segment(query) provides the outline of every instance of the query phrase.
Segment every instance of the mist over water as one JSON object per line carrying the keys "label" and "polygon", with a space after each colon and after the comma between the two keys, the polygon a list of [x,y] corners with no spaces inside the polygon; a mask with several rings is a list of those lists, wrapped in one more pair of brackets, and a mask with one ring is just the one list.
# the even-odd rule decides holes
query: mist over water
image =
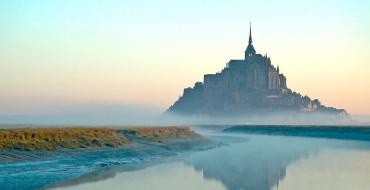
{"label": "mist over water", "polygon": [[[147,126],[170,125],[200,125],[204,124],[213,125],[237,125],[241,124],[262,125],[349,125],[359,125],[363,124],[349,118],[339,118],[330,114],[281,112],[269,113],[260,113],[262,114],[253,113],[241,115],[221,115],[217,116],[201,115],[185,115],[168,112],[164,109],[159,107],[144,105],[114,104],[105,103],[95,104],[75,104],[68,104],[53,107],[48,110],[39,111],[35,113],[31,112],[27,112],[21,115],[0,115],[0,124],[19,124],[50,125],[88,125],[93,126],[116,125]],[[354,117],[354,119],[362,118],[359,121],[366,121],[362,117]],[[18,127],[15,125],[12,127]]]}
{"label": "mist over water", "polygon": [[162,111],[160,108],[148,106],[130,105],[108,104],[85,104],[83,105],[78,104],[74,105],[68,105],[54,108],[54,110],[43,113],[34,114],[32,113],[24,115],[18,115],[0,116],[0,124],[20,124],[63,125],[128,125],[154,125],[159,124],[159,117]]}
{"label": "mist over water", "polygon": [[167,112],[160,116],[163,123],[180,123],[196,125],[202,124],[217,125],[238,125],[242,124],[259,125],[360,125],[362,124],[350,118],[340,117],[337,115],[321,113],[306,113],[286,112],[282,112],[268,113],[263,113],[259,114],[255,113],[240,115],[226,115],[228,116],[221,115],[217,116],[199,115],[185,115]]}
{"label": "mist over water", "polygon": [[[222,134],[209,132],[209,137],[222,142],[227,145],[206,151],[188,153],[152,166],[148,166],[134,170],[117,172],[117,170],[112,170],[114,176],[90,183],[82,179],[80,183],[76,183],[72,186],[63,187],[59,189],[98,189],[102,187],[110,187],[110,189],[141,189],[145,190],[191,189],[258,190],[274,190],[279,189],[283,190],[298,189],[309,187],[307,181],[313,182],[318,189],[337,189],[341,186],[351,189],[368,189],[370,185],[367,180],[370,176],[370,172],[360,168],[370,168],[370,155],[369,142],[361,141],[335,140],[312,138],[258,135]],[[320,176],[319,166],[324,166],[325,174]],[[352,175],[346,175],[346,180],[338,181],[342,177],[344,172]],[[313,166],[318,170],[308,170]],[[349,164],[354,161],[362,164]],[[109,176],[109,169],[104,176]]]}

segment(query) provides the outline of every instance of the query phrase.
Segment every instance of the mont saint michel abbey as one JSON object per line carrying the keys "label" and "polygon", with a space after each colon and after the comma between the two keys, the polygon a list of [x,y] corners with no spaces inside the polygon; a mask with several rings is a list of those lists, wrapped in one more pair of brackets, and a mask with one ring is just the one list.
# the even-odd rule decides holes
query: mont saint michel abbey
{"label": "mont saint michel abbey", "polygon": [[253,44],[251,27],[250,27],[248,44],[244,53],[244,59],[236,60],[230,60],[221,72],[214,74],[205,74],[203,82],[196,82],[194,87],[185,88],[183,94],[166,112],[177,114],[191,116],[202,116],[231,117],[236,116],[241,117],[256,116],[272,114],[281,114],[290,115],[294,113],[299,113],[302,115],[325,115],[334,118],[349,118],[345,110],[325,106],[321,104],[319,100],[309,98],[293,91],[287,87],[287,80],[284,74],[280,73],[279,68],[272,65],[271,59],[266,55],[257,54]]}
{"label": "mont saint michel abbey", "polygon": [[207,88],[211,90],[216,90],[222,88],[230,88],[231,91],[238,91],[242,93],[238,99],[243,97],[247,97],[244,93],[256,92],[260,92],[264,91],[271,94],[271,95],[278,94],[287,89],[286,86],[286,77],[282,74],[279,73],[279,67],[275,68],[271,63],[270,57],[264,56],[260,55],[262,54],[257,54],[253,45],[251,30],[250,27],[250,32],[248,45],[245,51],[245,55],[244,60],[232,60],[227,63],[227,67],[220,73],[214,74],[209,74],[204,76],[204,83]]}

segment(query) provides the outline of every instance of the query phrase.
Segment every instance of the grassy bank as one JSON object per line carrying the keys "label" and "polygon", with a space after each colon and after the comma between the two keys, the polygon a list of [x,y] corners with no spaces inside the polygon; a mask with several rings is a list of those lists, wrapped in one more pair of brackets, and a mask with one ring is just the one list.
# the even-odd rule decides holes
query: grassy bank
{"label": "grassy bank", "polygon": [[151,128],[147,127],[141,127],[139,128],[33,128],[11,129],[0,129],[0,151],[13,150],[25,150],[29,151],[38,150],[55,150],[67,148],[71,149],[93,147],[118,147],[127,144],[139,141],[143,141],[157,143],[164,143],[171,140],[180,140],[200,138],[200,136],[186,127],[155,127]]}

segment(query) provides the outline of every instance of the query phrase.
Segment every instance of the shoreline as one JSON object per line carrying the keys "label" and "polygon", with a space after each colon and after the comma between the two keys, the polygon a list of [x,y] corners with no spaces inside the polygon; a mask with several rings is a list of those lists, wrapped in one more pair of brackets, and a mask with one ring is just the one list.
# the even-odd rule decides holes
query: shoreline
{"label": "shoreline", "polygon": [[34,158],[40,158],[58,151],[79,150],[89,150],[96,151],[102,149],[116,149],[140,145],[166,145],[181,142],[204,140],[204,137],[196,133],[187,127],[173,126],[166,127],[128,127],[106,128],[99,127],[89,128],[74,127],[56,128],[29,128],[7,129],[0,129],[0,162],[4,162]]}
{"label": "shoreline", "polygon": [[205,138],[197,139],[177,141],[169,141],[165,143],[133,143],[115,148],[106,147],[96,148],[72,149],[66,149],[51,151],[17,151],[22,153],[22,155],[38,154],[38,156],[31,159],[12,160],[5,162],[0,162],[0,180],[10,181],[2,186],[3,189],[44,189],[59,184],[70,181],[79,180],[85,176],[95,176],[99,178],[102,176],[96,176],[99,172],[107,170],[122,168],[126,168],[161,162],[174,157],[194,151],[202,151],[212,149],[220,145]]}
{"label": "shoreline", "polygon": [[238,133],[257,134],[270,135],[293,136],[302,137],[325,138],[332,139],[351,140],[370,141],[370,126],[345,126],[325,125],[319,126],[321,125],[234,125],[221,131],[225,132]]}

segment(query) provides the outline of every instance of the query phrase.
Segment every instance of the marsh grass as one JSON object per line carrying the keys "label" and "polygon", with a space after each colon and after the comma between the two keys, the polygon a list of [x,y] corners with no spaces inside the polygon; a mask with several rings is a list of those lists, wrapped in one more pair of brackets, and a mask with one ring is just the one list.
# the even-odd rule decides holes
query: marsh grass
{"label": "marsh grass", "polygon": [[173,139],[185,139],[200,138],[200,136],[186,127],[156,127],[106,128],[89,128],[81,127],[79,128],[29,128],[7,129],[0,129],[0,151],[9,150],[25,150],[29,151],[40,150],[47,150],[47,151],[67,148],[68,149],[72,149],[94,147],[117,147],[140,140],[150,142],[164,143]]}

